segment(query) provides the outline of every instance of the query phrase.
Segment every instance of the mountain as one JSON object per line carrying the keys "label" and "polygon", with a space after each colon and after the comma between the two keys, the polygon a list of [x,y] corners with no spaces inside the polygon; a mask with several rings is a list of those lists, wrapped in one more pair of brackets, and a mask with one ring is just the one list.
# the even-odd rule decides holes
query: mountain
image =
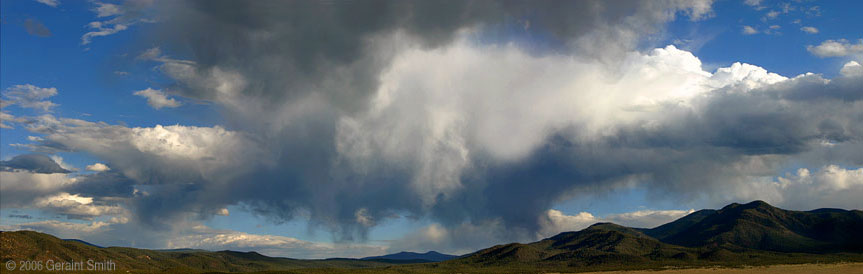
{"label": "mountain", "polygon": [[548,263],[565,262],[571,266],[578,265],[587,265],[599,263],[636,263],[659,259],[678,259],[683,260],[693,258],[695,252],[686,248],[663,243],[634,229],[610,223],[599,223],[577,232],[565,232],[537,242],[526,244],[516,243],[496,246],[476,252],[461,260],[474,263],[487,264],[544,262]]}
{"label": "mountain", "polygon": [[645,234],[667,243],[689,247],[716,246],[785,252],[827,253],[834,252],[863,252],[863,210],[822,209],[807,211],[793,211],[776,208],[762,201],[755,201],[747,204],[731,204],[719,210],[705,210],[699,211],[667,224],[651,229],[640,230]]}
{"label": "mountain", "polygon": [[434,251],[429,251],[425,253],[406,252],[402,252],[390,254],[379,256],[367,257],[360,259],[363,260],[388,261],[398,262],[400,261],[423,262],[439,262],[457,258],[460,256],[444,254]]}
{"label": "mountain", "polygon": [[85,241],[78,239],[62,239],[65,241],[69,241],[78,242],[87,245],[99,248],[103,248],[102,247]]}
{"label": "mountain", "polygon": [[256,252],[221,251],[215,252],[189,249],[162,251],[120,247],[109,247],[103,248],[81,241],[60,239],[51,235],[32,231],[17,231],[13,232],[0,232],[0,261],[5,262],[9,260],[20,261],[66,261],[88,259],[99,261],[112,260],[116,265],[117,270],[138,270],[148,272],[153,271],[179,273],[210,272],[239,272],[320,268],[360,268],[389,266],[394,264],[382,262],[351,259],[304,260],[263,256]]}
{"label": "mountain", "polygon": [[669,223],[652,229],[631,228],[609,223],[598,223],[578,232],[566,232],[532,243],[513,243],[484,249],[447,263],[489,266],[513,266],[550,267],[549,271],[555,271],[563,267],[599,267],[598,269],[615,269],[623,267],[684,266],[719,264],[738,265],[743,264],[756,265],[761,264],[847,260],[852,261],[863,261],[863,212],[858,210],[822,209],[810,211],[792,211],[780,209],[761,201],[745,204],[732,204],[718,210],[700,210]]}

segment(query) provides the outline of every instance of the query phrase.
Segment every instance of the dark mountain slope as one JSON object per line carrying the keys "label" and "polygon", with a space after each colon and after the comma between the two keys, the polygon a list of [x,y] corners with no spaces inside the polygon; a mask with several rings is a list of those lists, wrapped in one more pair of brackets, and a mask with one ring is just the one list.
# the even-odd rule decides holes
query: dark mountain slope
{"label": "dark mountain slope", "polygon": [[664,224],[655,228],[649,229],[639,229],[639,231],[657,239],[664,239],[668,237],[679,233],[702,221],[705,218],[716,213],[717,210],[709,209],[704,209],[692,213],[685,216],[672,222]]}
{"label": "dark mountain slope", "polygon": [[462,260],[474,263],[491,264],[518,262],[565,262],[571,265],[583,264],[641,262],[656,259],[680,259],[695,258],[695,252],[686,248],[663,243],[634,229],[608,223],[599,223],[578,232],[565,232],[538,242],[527,244],[515,244],[500,245],[479,251],[470,255]]}
{"label": "dark mountain slope", "polygon": [[792,211],[780,209],[761,201],[757,201],[746,204],[732,204],[715,211],[699,211],[667,224],[653,229],[641,230],[646,234],[667,243],[691,247],[709,247],[724,246],[732,248],[744,248],[784,252],[811,252],[824,253],[845,251],[856,252],[863,252],[863,235],[858,232],[863,231],[863,212],[856,210],[849,211],[834,209],[825,209],[809,211]]}
{"label": "dark mountain slope", "polygon": [[[608,223],[599,223],[577,232],[565,232],[537,242],[525,244],[515,243],[491,247],[449,262],[490,266],[499,265],[526,265],[556,267],[590,266],[613,267],[640,265],[757,264],[836,260],[840,258],[860,259],[863,212],[856,210],[823,209],[806,212],[782,210],[760,201],[747,204],[732,204],[720,210],[701,210],[667,224],[651,229],[635,229]],[[829,255],[815,255],[810,253],[832,253]]]}

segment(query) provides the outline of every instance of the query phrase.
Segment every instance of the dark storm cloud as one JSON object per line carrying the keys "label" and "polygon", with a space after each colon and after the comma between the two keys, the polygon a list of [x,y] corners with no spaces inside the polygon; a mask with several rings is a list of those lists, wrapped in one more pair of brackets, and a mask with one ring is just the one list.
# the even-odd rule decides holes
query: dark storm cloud
{"label": "dark storm cloud", "polygon": [[[587,1],[553,2],[464,1],[452,2],[406,1],[347,2],[191,1],[159,4],[161,24],[155,41],[161,50],[148,51],[140,58],[163,63],[158,67],[176,82],[172,92],[185,97],[213,102],[223,110],[230,130],[184,126],[136,128],[81,122],[35,122],[30,129],[46,135],[42,143],[85,151],[107,160],[115,174],[92,175],[80,184],[98,186],[118,182],[103,193],[87,192],[90,187],[70,190],[83,195],[128,197],[133,180],[146,194],[132,195],[129,204],[140,222],[155,227],[166,227],[190,212],[205,218],[228,205],[240,205],[277,223],[302,218],[332,231],[338,240],[363,240],[368,229],[397,214],[414,218],[430,217],[450,228],[460,227],[482,232],[483,226],[502,222],[507,239],[529,239],[540,229],[539,217],[561,199],[613,189],[636,179],[668,199],[689,200],[732,188],[744,176],[774,176],[779,165],[791,156],[806,154],[814,164],[860,164],[860,157],[849,153],[838,163],[809,152],[832,149],[821,142],[853,147],[861,138],[861,78],[842,77],[828,81],[816,76],[808,76],[755,89],[730,86],[695,95],[690,105],[667,103],[655,106],[656,110],[628,123],[606,116],[610,129],[593,135],[582,120],[564,116],[562,127],[526,127],[544,130],[524,157],[497,157],[483,142],[498,142],[474,136],[488,122],[518,125],[535,122],[558,125],[547,121],[517,121],[521,98],[508,98],[503,86],[484,86],[482,81],[500,81],[497,76],[486,79],[441,78],[472,90],[474,83],[487,91],[479,96],[490,104],[464,110],[447,108],[453,102],[420,93],[427,83],[406,81],[400,88],[420,95],[403,97],[380,116],[364,120],[385,72],[407,43],[425,51],[458,46],[459,29],[482,28],[499,24],[522,24],[560,41],[562,50],[548,55],[587,63],[587,69],[567,71],[619,80],[602,72],[628,56],[645,34],[655,33],[680,10],[697,17],[709,11],[709,2],[679,1]],[[579,75],[563,75],[584,81],[584,88],[531,82],[527,85],[600,95],[587,84],[604,85]],[[574,107],[595,107],[614,115],[621,111],[617,104],[604,109],[601,102],[586,98]],[[517,71],[515,75],[535,73],[551,75],[569,62],[534,65],[547,71]],[[436,118],[452,113],[465,124],[444,125],[440,135]],[[519,137],[515,127],[510,131],[488,133],[496,138],[534,141]],[[495,109],[493,120],[476,118],[482,107]],[[635,61],[634,68],[659,74],[667,72]],[[666,48],[660,58],[689,60]],[[543,113],[545,106],[539,103],[521,114]],[[635,82],[622,88],[641,88],[647,83]],[[561,101],[572,101],[567,95],[551,94]],[[439,60],[419,59],[426,67]],[[471,68],[495,70],[484,63]],[[755,157],[762,166],[747,164]],[[574,115],[559,110],[554,116]],[[512,54],[492,56],[519,59]]]}
{"label": "dark storm cloud", "polygon": [[[757,69],[719,77],[703,71],[696,57],[671,47],[646,53],[635,47],[681,11],[695,18],[709,13],[709,2],[685,1],[454,1],[288,2],[266,1],[175,1],[159,3],[158,30],[138,60],[155,61],[162,72],[176,81],[165,92],[212,103],[223,111],[227,127],[160,126],[132,128],[43,115],[21,125],[45,137],[23,146],[36,150],[84,151],[111,165],[111,171],[77,176],[71,185],[65,176],[52,190],[93,198],[104,207],[119,198],[133,215],[127,228],[139,235],[155,227],[167,231],[191,217],[206,219],[233,204],[276,223],[302,219],[332,232],[336,240],[363,240],[371,228],[396,216],[437,221],[427,232],[450,239],[441,242],[468,249],[502,241],[535,239],[547,211],[561,201],[611,191],[636,184],[646,187],[653,197],[686,203],[703,197],[721,203],[744,196],[733,196],[755,177],[775,177],[790,164],[812,166],[863,166],[863,77],[840,77],[828,80],[813,74],[783,81],[759,79]],[[513,24],[560,44],[553,51],[525,54],[508,40],[479,42],[459,31],[469,28],[481,30]],[[18,196],[5,189],[3,202],[27,203],[50,192],[23,188]],[[24,186],[30,181],[19,172],[5,175]],[[682,88],[683,98],[653,95]],[[648,104],[619,103],[634,97],[647,97]]]}
{"label": "dark storm cloud", "polygon": [[[354,110],[365,105],[366,97],[377,88],[377,79],[382,68],[388,64],[395,52],[378,47],[374,42],[399,30],[428,49],[448,44],[460,29],[496,24],[510,24],[530,19],[530,25],[539,32],[546,32],[572,47],[600,57],[599,51],[617,47],[625,51],[636,42],[637,35],[654,32],[679,10],[702,17],[704,7],[709,8],[709,2],[680,3],[673,1],[646,2],[642,1],[619,1],[611,5],[602,1],[442,1],[356,1],[336,2],[302,1],[258,1],[246,2],[224,1],[184,1],[163,4],[164,21],[160,38],[168,48],[194,61],[199,72],[218,68],[238,73],[246,78],[247,86],[241,91],[248,96],[267,98],[266,104],[281,104],[313,92],[321,93],[335,106],[342,110]],[[178,75],[182,96],[216,101],[216,89],[203,87],[185,75]],[[579,44],[575,41],[598,29],[615,29],[608,34],[584,39],[590,42]]]}
{"label": "dark storm cloud", "polygon": [[0,170],[4,171],[23,170],[35,173],[43,173],[47,174],[56,173],[69,173],[72,172],[63,168],[52,159],[50,157],[40,154],[22,154],[14,157],[8,161],[0,161]]}
{"label": "dark storm cloud", "polygon": [[[686,13],[692,18],[702,17],[709,11],[710,1],[620,1],[612,4],[602,1],[537,2],[503,1],[371,1],[367,2],[269,1],[184,1],[156,5],[160,12],[160,29],[155,38],[162,51],[150,51],[141,57],[162,63],[160,70],[177,81],[171,89],[176,95],[213,102],[222,106],[230,127],[253,134],[256,144],[271,152],[258,163],[251,163],[238,169],[246,173],[217,183],[164,176],[164,182],[190,184],[176,189],[166,186],[140,202],[139,213],[144,216],[170,216],[170,211],[211,211],[227,204],[241,204],[278,222],[306,216],[314,223],[332,230],[339,239],[363,238],[368,228],[398,212],[425,216],[429,202],[410,183],[420,171],[416,159],[390,165],[388,160],[371,161],[372,170],[359,174],[340,156],[336,144],[337,128],[343,115],[366,111],[371,95],[379,88],[381,73],[392,61],[404,42],[428,50],[449,46],[461,30],[506,24],[529,25],[531,30],[552,37],[568,51],[575,51],[585,58],[605,61],[618,60],[636,45],[642,35],[656,32],[677,13]],[[527,198],[528,209],[516,212],[518,222],[535,223],[535,211],[548,203],[537,201],[553,195],[558,188],[550,188],[546,192]],[[474,195],[501,194],[499,189],[485,190],[466,181],[465,191],[481,191]],[[467,208],[454,205],[451,211],[478,210],[491,217],[505,209]],[[148,168],[143,174],[172,174],[177,172]],[[551,181],[571,175],[551,172],[546,180]],[[552,167],[523,168],[522,179],[529,172]],[[132,164],[119,164],[121,168],[140,169]],[[500,176],[493,174],[482,180],[498,180]],[[453,198],[440,195],[441,204]],[[497,201],[482,206],[499,206]],[[478,181],[482,185],[502,186]],[[463,219],[455,215],[452,222]]]}
{"label": "dark storm cloud", "polygon": [[132,197],[134,190],[135,181],[127,177],[120,173],[113,171],[102,172],[77,176],[75,184],[71,184],[63,190],[72,194],[78,194],[87,197],[121,197],[125,198]]}
{"label": "dark storm cloud", "polygon": [[9,214],[8,217],[11,218],[27,219],[31,219],[34,218],[30,215],[26,214]]}

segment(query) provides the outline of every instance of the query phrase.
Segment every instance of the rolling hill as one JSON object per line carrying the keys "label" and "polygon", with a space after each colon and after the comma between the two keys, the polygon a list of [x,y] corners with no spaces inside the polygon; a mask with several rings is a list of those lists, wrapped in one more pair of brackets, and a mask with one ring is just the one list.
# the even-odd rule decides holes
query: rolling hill
{"label": "rolling hill", "polygon": [[383,262],[348,259],[306,260],[268,257],[255,252],[186,250],[164,251],[119,247],[110,247],[102,248],[75,240],[63,240],[48,234],[30,231],[0,232],[0,261],[5,262],[9,260],[20,261],[24,260],[37,261],[78,261],[89,259],[96,261],[111,260],[116,263],[117,270],[130,270],[180,272],[202,272],[206,271],[235,272],[313,268],[358,268],[387,266],[392,264]]}

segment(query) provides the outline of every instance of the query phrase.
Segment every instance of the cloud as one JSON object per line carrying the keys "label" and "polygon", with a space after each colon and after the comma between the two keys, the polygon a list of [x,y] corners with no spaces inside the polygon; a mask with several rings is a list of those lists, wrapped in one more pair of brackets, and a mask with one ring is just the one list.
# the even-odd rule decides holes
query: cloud
{"label": "cloud", "polygon": [[[751,200],[756,196],[774,205],[789,209],[800,210],[810,210],[818,208],[841,208],[858,209],[863,207],[863,203],[856,198],[863,194],[863,168],[853,169],[848,169],[833,165],[827,165],[814,170],[801,168],[796,171],[774,179],[769,177],[757,178],[751,178],[743,187],[737,188],[736,198],[742,201]],[[754,195],[751,191],[759,191],[760,195]]]}
{"label": "cloud", "polygon": [[[199,189],[201,195],[209,195],[204,190],[215,185],[208,184],[217,181],[227,181],[236,180],[236,174],[258,164],[254,161],[268,159],[263,156],[258,157],[260,152],[246,134],[228,131],[220,127],[157,126],[150,128],[129,128],[73,119],[58,119],[48,115],[35,118],[27,126],[28,130],[47,135],[43,138],[34,139],[33,149],[41,149],[42,144],[70,151],[85,151],[111,163],[111,171],[76,177],[80,185],[89,185],[90,187],[73,188],[78,193],[117,196],[127,196],[132,194],[131,184],[154,185],[147,191],[154,195],[137,197],[129,204],[140,218],[153,225],[168,223],[180,214],[189,211],[205,214],[213,214],[226,205],[235,202],[224,197],[198,197],[204,199],[217,198],[211,202],[198,201],[187,192]],[[220,155],[234,155],[224,158]],[[185,206],[193,208],[179,209]],[[222,191],[213,189],[208,191]]]}
{"label": "cloud", "polygon": [[481,223],[472,223],[466,222],[455,225],[449,225],[445,226],[437,223],[430,224],[389,242],[385,253],[379,255],[404,251],[423,253],[432,250],[449,254],[466,254],[474,252],[481,248],[486,248],[494,245],[501,244],[501,240],[520,242],[531,242],[537,240],[536,234],[525,233],[514,238],[511,232],[498,221],[490,221]]}
{"label": "cloud", "polygon": [[151,88],[147,88],[147,89],[134,92],[134,95],[140,96],[146,98],[149,105],[155,109],[168,108],[173,108],[180,107],[181,103],[172,98],[168,98],[166,94],[160,90],[156,90]]}
{"label": "cloud", "polygon": [[33,216],[26,214],[8,214],[10,215],[6,215],[10,218],[27,219],[32,219],[33,217]]}
{"label": "cloud", "polygon": [[124,13],[121,6],[119,5],[108,3],[96,2],[97,7],[95,7],[93,11],[97,13],[97,17],[108,17],[120,15]]}
{"label": "cloud", "polygon": [[807,50],[811,53],[819,57],[837,57],[863,54],[863,39],[856,41],[859,43],[855,44],[844,39],[837,40],[827,40],[816,46],[807,46]]}
{"label": "cloud", "polygon": [[86,170],[91,171],[100,172],[109,171],[110,169],[107,165],[100,163],[94,163],[96,164],[86,166]]}
{"label": "cloud", "polygon": [[[69,171],[76,172],[79,170],[78,169],[64,162],[62,157],[58,155],[55,154],[50,156],[51,160],[52,160],[58,165],[62,168],[67,170]],[[28,136],[28,140],[38,140],[38,137],[32,136]]]}
{"label": "cloud", "polygon": [[[9,129],[15,128],[11,125],[6,123],[7,122],[11,122],[16,123],[25,122],[27,119],[23,117],[17,117],[6,112],[0,111],[0,128],[4,128]],[[12,102],[0,99],[0,106],[4,107],[10,104]],[[0,108],[1,111],[3,109],[1,108]]]}
{"label": "cloud", "polygon": [[122,174],[114,171],[105,171],[92,174],[79,174],[73,178],[74,184],[67,185],[55,193],[65,192],[99,199],[115,203],[127,198],[137,198],[141,191],[135,188],[138,183]]}
{"label": "cloud", "polygon": [[35,1],[46,5],[51,7],[55,7],[59,6],[60,2],[57,0],[37,0]]}
{"label": "cloud", "polygon": [[777,25],[770,25],[764,32],[765,34],[772,35],[779,35],[782,33],[779,31],[781,28],[781,26]]}
{"label": "cloud", "polygon": [[97,18],[101,18],[104,20],[90,22],[85,26],[91,30],[81,36],[81,45],[87,45],[91,43],[93,38],[112,35],[123,31],[136,24],[154,22],[151,18],[151,13],[150,9],[154,1],[148,0],[128,0],[120,4],[116,4],[100,2],[92,2],[97,6],[92,9],[96,14]]}
{"label": "cloud", "polygon": [[[28,124],[28,130],[45,135],[38,143],[52,143],[93,154],[141,184],[152,184],[155,190],[131,203],[139,217],[165,221],[179,210],[215,214],[229,204],[249,203],[251,210],[276,219],[290,219],[299,211],[338,233],[339,226],[365,228],[397,210],[407,210],[439,220],[447,230],[488,231],[487,227],[507,227],[480,239],[520,239],[543,227],[536,217],[544,214],[554,201],[567,197],[566,193],[611,188],[624,179],[652,183],[658,193],[717,193],[740,176],[770,173],[785,155],[829,148],[818,145],[824,141],[852,145],[859,123],[847,118],[857,116],[859,97],[849,97],[859,86],[859,78],[841,78],[828,81],[816,75],[804,75],[789,79],[748,64],[735,64],[708,74],[692,54],[670,47],[630,55],[623,63],[625,69],[611,81],[589,81],[603,76],[592,74],[601,63],[527,55],[515,47],[481,46],[465,43],[445,49],[404,51],[384,74],[382,86],[369,110],[341,118],[329,142],[272,143],[243,133],[215,127],[158,126],[150,128],[131,128],[44,115]],[[274,144],[286,145],[284,153],[310,155],[333,148],[336,155],[316,163],[294,157],[280,158],[260,149]],[[318,170],[330,177],[324,190],[308,189],[315,184],[305,178],[314,178]],[[473,79],[471,89],[441,88],[438,83],[458,83],[461,76]],[[526,86],[502,86],[491,80],[504,74]],[[599,91],[613,99],[600,104],[590,100]],[[572,95],[570,81],[590,87]],[[545,92],[543,96],[516,97],[523,91]],[[693,176],[709,178],[696,187],[688,182]],[[515,195],[523,201],[516,210],[509,206]],[[519,98],[513,101],[481,101],[494,97]],[[848,163],[860,163],[859,156],[849,155]],[[430,139],[411,144],[417,134]],[[321,110],[314,104],[296,111]],[[488,126],[523,129],[512,132]],[[739,196],[715,197],[720,202]],[[331,197],[339,197],[339,203],[328,203]],[[539,104],[548,113],[534,111]],[[283,183],[286,175],[297,180]],[[425,102],[421,108],[409,102]],[[542,71],[541,76],[524,72]],[[621,164],[630,170],[621,173]],[[576,132],[568,125],[579,125]],[[216,155],[235,155],[228,159]],[[342,174],[353,175],[346,181]]]}
{"label": "cloud", "polygon": [[[592,51],[621,50],[618,46],[630,48],[641,34],[655,32],[664,23],[674,18],[677,13],[685,13],[695,19],[709,15],[711,1],[668,1],[652,4],[628,1],[609,6],[599,1],[584,1],[569,3],[564,6],[548,3],[532,4],[483,2],[451,4],[387,1],[365,6],[360,9],[353,4],[326,5],[308,4],[283,4],[263,1],[253,3],[226,3],[222,5],[207,5],[191,2],[180,2],[161,6],[165,15],[165,26],[176,26],[164,29],[167,46],[188,42],[199,44],[202,51],[195,70],[207,74],[218,71],[255,78],[245,82],[255,84],[247,89],[248,94],[275,96],[271,101],[298,100],[313,90],[330,90],[333,102],[350,109],[353,103],[373,92],[376,75],[388,63],[392,51],[384,49],[395,45],[375,46],[372,37],[385,36],[397,31],[406,33],[401,38],[413,40],[424,46],[435,47],[444,45],[453,39],[458,32],[485,24],[498,22],[509,16],[517,17],[527,13],[546,12],[550,15],[531,22],[533,29],[545,29],[553,36],[573,46]],[[187,77],[176,77],[180,84],[187,85],[184,96],[214,101],[218,89],[204,89]],[[219,36],[205,36],[196,30],[218,28]],[[249,36],[250,33],[271,33],[267,36]],[[600,27],[613,29],[618,31],[593,31]],[[367,15],[366,10],[377,10],[376,16]],[[334,78],[341,78],[351,83],[329,80]],[[604,47],[598,47],[597,43],[603,43]],[[286,92],[266,92],[274,90]],[[611,40],[616,43],[604,43]]]}
{"label": "cloud", "polygon": [[743,26],[742,31],[742,33],[748,35],[757,34],[758,32],[759,31],[752,27],[747,25],[748,26]]}
{"label": "cloud", "polygon": [[755,7],[758,6],[760,6],[762,2],[762,0],[744,0],[744,4]]}
{"label": "cloud", "polygon": [[48,37],[52,35],[51,31],[43,24],[39,21],[35,19],[29,18],[24,21],[24,27],[28,34],[35,36],[44,37]]}
{"label": "cloud", "polygon": [[863,65],[855,61],[850,61],[844,65],[843,66],[840,71],[840,74],[846,77],[863,77]]}
{"label": "cloud", "polygon": [[694,209],[688,210],[646,210],[610,215],[603,218],[608,221],[626,226],[642,228],[653,228],[658,226],[675,220],[694,212]]}
{"label": "cloud", "polygon": [[81,44],[84,45],[91,44],[92,38],[111,35],[127,29],[128,27],[127,25],[121,24],[105,25],[105,23],[97,21],[93,21],[86,26],[93,30],[84,34],[81,39],[82,40]]}
{"label": "cloud", "polygon": [[805,26],[800,28],[801,31],[811,34],[815,34],[819,33],[819,30],[817,28],[809,26]]}
{"label": "cloud", "polygon": [[18,155],[7,161],[0,161],[0,170],[6,171],[21,170],[37,173],[51,174],[52,173],[69,173],[70,171],[61,167],[61,166],[52,159],[47,156],[40,154],[21,154],[23,155]]}
{"label": "cloud", "polygon": [[760,10],[759,11],[767,8],[766,6],[762,5],[763,0],[744,0],[744,4],[749,6],[756,10]]}
{"label": "cloud", "polygon": [[62,235],[77,235],[69,238],[78,238],[78,239],[86,237],[85,235],[93,235],[105,229],[110,224],[107,222],[79,223],[75,222],[66,222],[55,220],[45,220],[47,221],[42,221],[19,224],[0,226],[0,229],[7,231],[28,230],[32,230],[67,238]]}
{"label": "cloud", "polygon": [[298,258],[319,258],[348,257],[355,258],[383,254],[386,247],[364,244],[354,244],[348,245],[320,243],[305,241],[290,237],[271,235],[253,234],[229,230],[218,230],[205,227],[196,227],[193,233],[171,239],[167,243],[167,248],[196,248],[210,250],[226,250],[254,251],[271,256]]}
{"label": "cloud", "polygon": [[695,211],[693,210],[645,210],[616,214],[612,214],[602,218],[597,217],[590,213],[586,212],[581,212],[575,215],[567,215],[557,210],[549,209],[540,219],[541,229],[538,233],[537,238],[543,238],[550,237],[562,232],[573,231],[578,231],[596,223],[605,222],[610,222],[621,225],[642,228],[652,228],[673,221]]}
{"label": "cloud", "polygon": [[34,200],[41,196],[48,195],[59,192],[66,187],[75,183],[74,178],[70,178],[67,174],[61,173],[45,174],[41,173],[19,172],[0,171],[0,178],[4,182],[0,187],[0,198],[0,204],[5,208],[18,208],[31,206]]}
{"label": "cloud", "polygon": [[562,232],[571,231],[578,231],[603,220],[587,212],[581,212],[575,215],[567,215],[560,211],[552,209],[547,211],[545,215],[540,217],[540,225],[542,228],[539,232],[540,237],[549,237]]}
{"label": "cloud", "polygon": [[[773,197],[767,177],[776,176],[791,164],[810,167],[863,165],[861,150],[861,77],[843,75],[830,80],[811,73],[787,78],[750,64],[737,63],[708,72],[696,56],[673,46],[651,49],[637,47],[645,34],[660,32],[663,25],[682,13],[698,19],[710,15],[710,2],[622,2],[608,7],[602,1],[530,7],[530,11],[551,15],[531,23],[530,31],[545,31],[552,49],[538,51],[510,36],[500,42],[479,39],[497,24],[506,24],[506,14],[523,14],[525,7],[492,1],[472,5],[413,2],[382,2],[380,6],[354,6],[349,2],[323,6],[308,3],[228,2],[222,5],[175,1],[159,7],[165,20],[154,43],[160,46],[140,55],[172,80],[172,95],[209,102],[225,116],[224,125],[210,127],[160,126],[134,127],[44,115],[28,118],[25,128],[41,137],[22,147],[82,152],[110,164],[112,170],[75,179],[102,183],[116,179],[122,187],[107,193],[85,193],[85,187],[55,190],[98,199],[110,195],[125,197],[132,224],[147,228],[150,236],[177,229],[183,219],[219,215],[228,205],[242,205],[256,215],[278,223],[303,217],[315,229],[328,229],[337,242],[364,240],[369,229],[396,214],[435,222],[390,248],[412,249],[446,247],[450,250],[468,250],[503,241],[533,239],[551,223],[578,226],[591,218],[548,214],[555,204],[582,195],[612,191],[633,185],[646,187],[649,196],[682,203],[720,204],[743,198]],[[670,215],[663,211],[616,217],[650,224]],[[171,58],[162,49],[190,49],[188,60]],[[842,204],[856,201],[843,196]]]}
{"label": "cloud", "polygon": [[26,108],[37,109],[45,112],[49,112],[58,105],[50,101],[44,100],[50,97],[57,95],[57,88],[43,88],[28,84],[23,85],[15,85],[8,88],[2,92],[2,96],[6,98],[4,102],[4,107],[8,105],[18,105],[19,107]]}
{"label": "cloud", "polygon": [[89,219],[110,215],[129,215],[123,206],[124,199],[132,197],[133,190],[129,179],[117,174],[104,172],[92,175],[81,175],[75,176],[68,170],[61,167],[62,159],[58,157],[51,158],[38,154],[25,154],[14,157],[10,160],[1,162],[0,180],[4,181],[0,188],[3,207],[22,208],[32,208],[77,219]]}
{"label": "cloud", "polygon": [[34,202],[35,206],[45,210],[48,210],[75,218],[89,218],[107,215],[114,215],[124,213],[123,207],[115,205],[105,205],[94,203],[93,198],[80,196],[76,194],[71,194],[64,192],[57,193],[59,194],[37,198]]}

